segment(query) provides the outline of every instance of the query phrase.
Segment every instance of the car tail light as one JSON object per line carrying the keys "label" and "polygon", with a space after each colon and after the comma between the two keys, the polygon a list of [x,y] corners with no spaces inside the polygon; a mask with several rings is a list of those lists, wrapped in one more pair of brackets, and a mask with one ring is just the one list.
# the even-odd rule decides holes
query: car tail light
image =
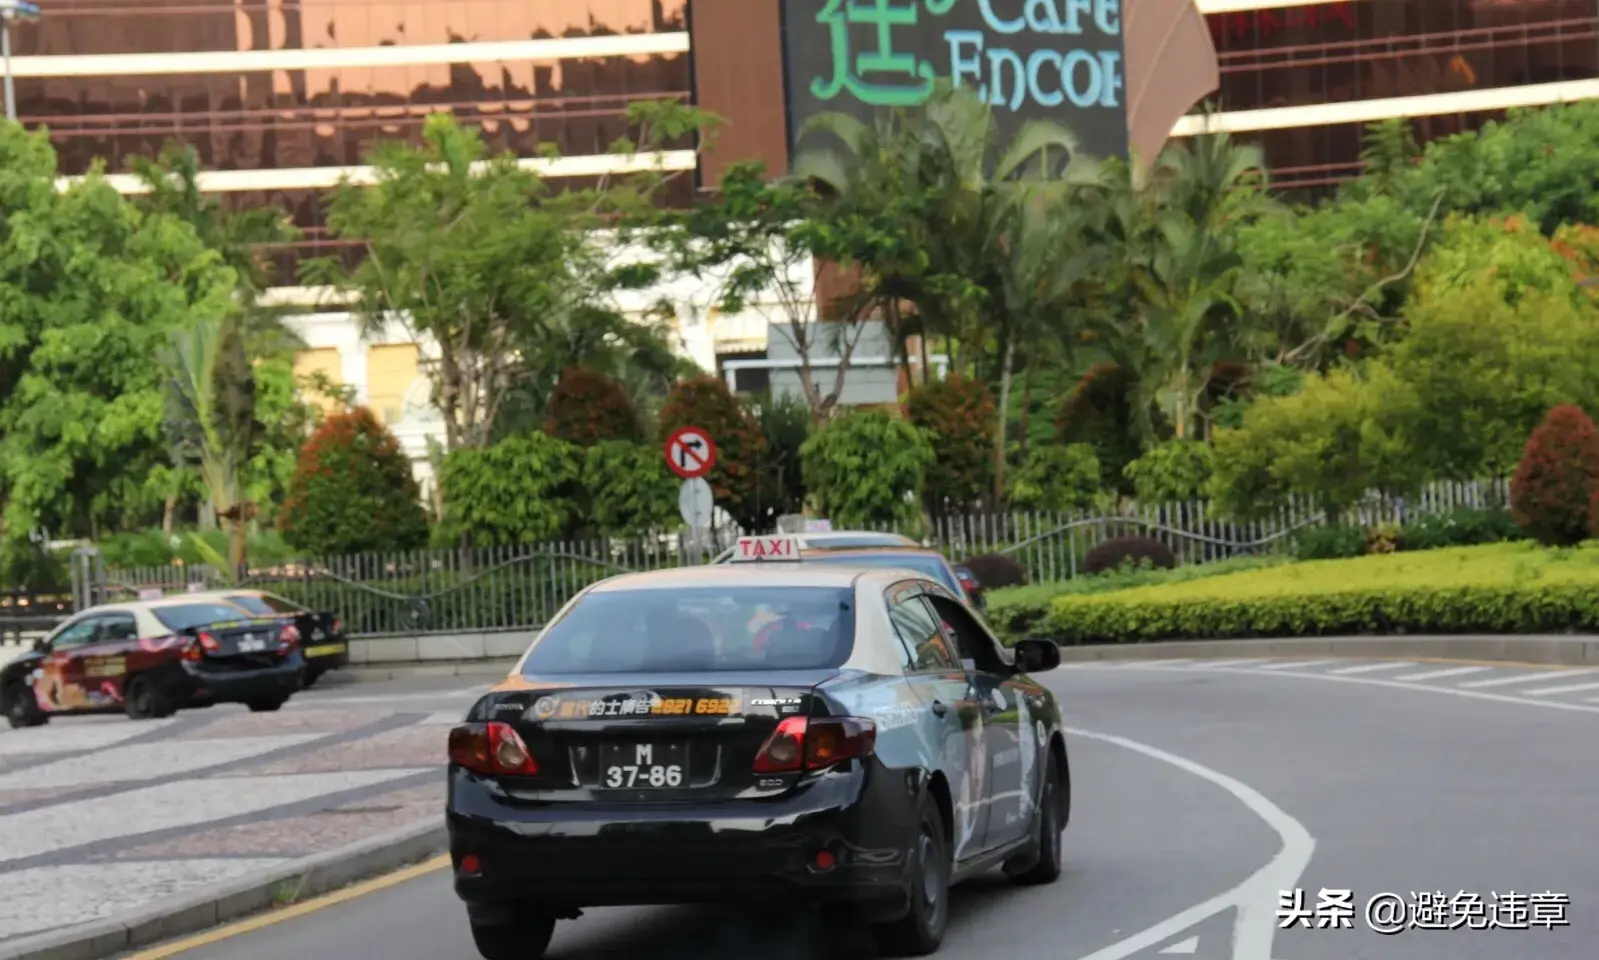
{"label": "car tail light", "polygon": [[198,639],[195,639],[188,642],[182,653],[182,659],[191,662],[197,662],[201,661],[203,657],[202,648]]}
{"label": "car tail light", "polygon": [[301,635],[297,627],[291,623],[286,623],[281,627],[277,637],[277,651],[280,656],[287,656],[301,641]]}
{"label": "car tail light", "polygon": [[449,731],[449,761],[477,773],[487,775],[533,775],[538,773],[538,767],[526,745],[514,729],[504,722],[465,723]]}
{"label": "car tail light", "polygon": [[196,636],[201,648],[207,653],[218,653],[221,649],[221,643],[214,635],[206,631],[199,631]]}
{"label": "car tail light", "polygon": [[332,622],[331,630],[333,635],[337,636],[343,634],[344,630],[344,625],[341,619],[335,617]]}
{"label": "car tail light", "polygon": [[872,720],[851,717],[819,718],[790,717],[783,720],[763,746],[756,759],[754,769],[758,773],[778,773],[824,769],[846,760],[870,755],[875,747],[876,727]]}

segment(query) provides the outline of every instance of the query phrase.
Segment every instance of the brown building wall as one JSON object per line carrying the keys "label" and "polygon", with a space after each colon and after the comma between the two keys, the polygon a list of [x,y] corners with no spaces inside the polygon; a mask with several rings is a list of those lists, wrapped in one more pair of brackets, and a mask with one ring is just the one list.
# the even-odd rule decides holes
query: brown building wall
{"label": "brown building wall", "polygon": [[728,166],[743,160],[761,160],[769,172],[786,173],[788,161],[787,132],[779,3],[747,0],[694,0],[690,13],[696,103],[725,120],[712,149],[701,161],[702,187],[714,187]]}

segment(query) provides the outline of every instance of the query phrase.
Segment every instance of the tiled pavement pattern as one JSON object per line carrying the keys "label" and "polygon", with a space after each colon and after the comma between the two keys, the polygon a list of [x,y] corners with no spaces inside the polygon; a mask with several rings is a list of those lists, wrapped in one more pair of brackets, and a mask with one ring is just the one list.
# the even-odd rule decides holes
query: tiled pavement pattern
{"label": "tiled pavement pattern", "polygon": [[442,813],[445,734],[486,686],[463,691],[360,695],[317,691],[297,697],[276,714],[252,714],[237,706],[220,706],[159,721],[133,722],[119,716],[64,718],[28,731],[0,730],[0,941],[115,915],[396,830],[437,820]]}
{"label": "tiled pavement pattern", "polygon": [[1216,671],[1317,678],[1330,682],[1367,683],[1400,690],[1447,691],[1455,695],[1542,705],[1558,709],[1599,712],[1599,667],[1541,667],[1525,665],[1391,660],[1315,659],[1307,658],[1182,659],[1077,662],[1063,664],[1062,669]]}

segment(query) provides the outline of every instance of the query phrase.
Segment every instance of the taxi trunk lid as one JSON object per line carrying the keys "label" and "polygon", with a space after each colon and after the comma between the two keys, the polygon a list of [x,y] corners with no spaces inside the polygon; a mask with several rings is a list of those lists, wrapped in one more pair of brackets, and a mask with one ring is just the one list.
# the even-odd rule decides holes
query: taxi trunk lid
{"label": "taxi trunk lid", "polygon": [[257,669],[277,666],[283,658],[278,651],[278,636],[282,625],[275,618],[264,618],[256,620],[212,625],[188,630],[200,642],[202,660],[210,669]]}
{"label": "taxi trunk lid", "polygon": [[493,696],[483,718],[508,722],[518,731],[539,765],[541,793],[548,800],[602,800],[620,802],[680,801],[775,795],[791,787],[794,776],[759,775],[754,760],[784,718],[827,713],[816,688],[840,673],[836,668],[692,674],[617,674],[566,676],[545,686],[530,678],[523,690]]}

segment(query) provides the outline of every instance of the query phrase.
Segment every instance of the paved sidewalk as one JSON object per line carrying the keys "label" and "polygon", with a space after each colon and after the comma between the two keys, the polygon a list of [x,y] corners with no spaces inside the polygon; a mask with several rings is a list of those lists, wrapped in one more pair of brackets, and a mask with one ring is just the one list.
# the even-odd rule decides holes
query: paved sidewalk
{"label": "paved sidewalk", "polygon": [[419,694],[297,698],[277,714],[253,714],[232,705],[181,713],[167,720],[136,722],[120,717],[61,718],[42,728],[0,732],[0,950],[12,939],[111,917],[178,894],[192,895],[314,855],[441,819],[446,731],[476,699],[480,687]]}

